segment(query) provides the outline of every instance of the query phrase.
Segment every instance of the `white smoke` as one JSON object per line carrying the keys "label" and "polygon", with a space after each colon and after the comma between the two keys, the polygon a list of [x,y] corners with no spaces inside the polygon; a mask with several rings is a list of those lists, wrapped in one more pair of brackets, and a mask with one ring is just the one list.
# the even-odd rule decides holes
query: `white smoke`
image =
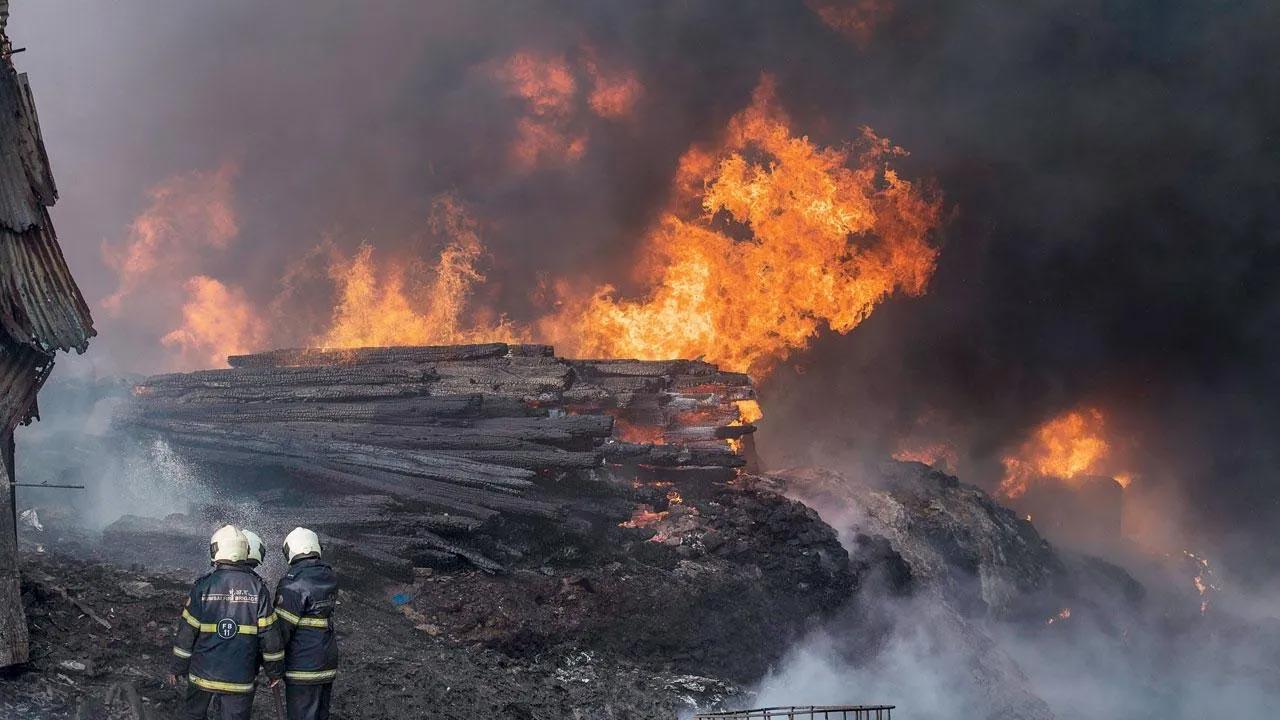
{"label": "white smoke", "polygon": [[[911,597],[894,596],[871,577],[836,615],[790,650],[784,660],[756,688],[751,703],[759,707],[825,704],[889,704],[903,717],[923,720],[1018,719],[1092,720],[1096,718],[1183,719],[1207,717],[1267,718],[1280,703],[1280,620],[1276,619],[1274,601],[1245,599],[1240,590],[1202,615],[1189,578],[1176,577],[1173,584],[1153,572],[1144,574],[1146,595],[1132,607],[1112,598],[1097,598],[1107,609],[1077,607],[1068,619],[1055,618],[1055,623],[1008,622],[986,617],[963,617],[927,587]],[[855,506],[816,507],[854,554],[853,530],[867,515]],[[1249,611],[1234,615],[1226,606]]]}

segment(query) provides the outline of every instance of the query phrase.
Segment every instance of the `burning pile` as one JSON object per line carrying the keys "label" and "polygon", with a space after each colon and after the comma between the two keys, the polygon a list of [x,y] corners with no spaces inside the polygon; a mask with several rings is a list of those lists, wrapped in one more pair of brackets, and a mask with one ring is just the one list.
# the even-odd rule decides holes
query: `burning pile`
{"label": "burning pile", "polygon": [[[436,250],[430,258],[380,242],[345,251],[327,240],[282,271],[280,295],[265,299],[209,269],[238,244],[241,230],[234,197],[235,167],[175,177],[153,189],[150,206],[136,219],[124,244],[106,246],[108,262],[118,271],[118,288],[104,303],[113,316],[146,326],[170,353],[169,367],[190,369],[220,364],[224,357],[260,348],[273,340],[333,348],[493,342],[550,342],[570,357],[642,358],[699,358],[759,379],[826,329],[847,334],[889,296],[923,294],[934,271],[938,253],[928,237],[940,222],[941,203],[934,193],[897,175],[890,162],[905,152],[864,128],[855,142],[826,147],[798,131],[780,107],[772,78],[764,77],[746,107],[731,118],[716,141],[692,146],[680,157],[665,204],[649,228],[636,239],[635,294],[625,297],[609,282],[554,274],[539,278],[529,295],[536,309],[528,322],[516,322],[488,303],[489,258],[482,231],[495,225],[475,215],[466,198],[446,193],[434,199],[428,225]],[[566,59],[519,54],[492,68],[493,76],[529,111],[513,153],[522,165],[572,156],[580,131],[561,122],[568,108],[588,101]],[[626,110],[641,91],[633,78],[586,53],[582,60],[591,80],[590,106],[605,115]],[[317,280],[317,292],[297,292],[303,280]],[[528,276],[496,278],[504,284],[530,283]],[[322,294],[331,304],[315,305]]]}

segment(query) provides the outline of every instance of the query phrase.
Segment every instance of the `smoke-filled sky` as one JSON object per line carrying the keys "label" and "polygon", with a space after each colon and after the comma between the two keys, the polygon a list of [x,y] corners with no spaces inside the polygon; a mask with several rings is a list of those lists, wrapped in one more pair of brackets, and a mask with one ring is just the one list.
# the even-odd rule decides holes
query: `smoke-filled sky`
{"label": "smoke-filled sky", "polygon": [[[952,443],[964,478],[994,488],[1003,455],[1046,419],[1083,405],[1105,409],[1112,439],[1137,477],[1131,491],[1233,562],[1242,580],[1261,580],[1255,557],[1280,568],[1273,524],[1280,519],[1280,340],[1280,57],[1280,7],[1265,0],[1119,3],[1055,0],[988,2],[426,2],[180,2],[43,0],[15,3],[10,30],[31,79],[62,198],[53,218],[101,333],[87,357],[104,371],[165,369],[175,346],[163,345],[195,274],[225,283],[211,298],[276,313],[273,323],[252,329],[262,344],[294,344],[323,326],[333,299],[280,305],[282,295],[312,296],[317,246],[351,253],[365,240],[379,253],[434,260],[440,249],[429,219],[442,193],[466,205],[484,245],[476,299],[520,322],[536,318],[549,280],[637,290],[633,267],[646,230],[667,207],[681,156],[694,144],[713,142],[767,72],[795,131],[823,146],[842,147],[868,126],[911,154],[892,160],[901,175],[937,192],[944,206],[937,267],[924,297],[892,297],[847,336],[826,332],[764,381],[761,448],[772,464],[891,454],[909,434]],[[124,252],[145,230],[136,220],[157,206],[171,207],[160,264],[126,279]],[[526,73],[512,58],[552,59]],[[536,81],[536,97],[512,91],[523,80]]]}

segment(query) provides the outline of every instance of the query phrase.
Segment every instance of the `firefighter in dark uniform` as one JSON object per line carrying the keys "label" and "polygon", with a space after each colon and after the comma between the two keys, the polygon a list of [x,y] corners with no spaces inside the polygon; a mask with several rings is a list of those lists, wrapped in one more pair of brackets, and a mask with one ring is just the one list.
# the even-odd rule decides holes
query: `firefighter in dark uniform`
{"label": "firefighter in dark uniform", "polygon": [[282,550],[289,564],[289,571],[277,584],[275,605],[284,642],[286,667],[285,672],[287,711],[289,720],[328,720],[332,685],[337,673],[338,655],[333,613],[337,600],[337,578],[332,568],[321,560],[321,546],[316,533],[304,528],[295,528],[285,539]]}
{"label": "firefighter in dark uniform", "polygon": [[185,675],[188,681],[183,717],[187,720],[205,720],[214,694],[220,698],[219,716],[223,720],[249,720],[254,694],[256,677],[260,662],[273,686],[281,680],[284,668],[283,642],[270,594],[263,581],[243,562],[247,559],[248,544],[243,534],[233,526],[227,524],[213,535],[209,546],[214,569],[196,581],[185,604],[172,650],[174,656],[168,681],[176,686],[178,676]]}
{"label": "firefighter in dark uniform", "polygon": [[[241,528],[241,532],[245,537],[247,544],[247,557],[240,564],[253,570],[257,573],[256,569],[263,563],[265,555],[265,546],[259,535],[249,529]],[[211,700],[209,710],[216,719],[222,716],[221,694],[214,694]]]}

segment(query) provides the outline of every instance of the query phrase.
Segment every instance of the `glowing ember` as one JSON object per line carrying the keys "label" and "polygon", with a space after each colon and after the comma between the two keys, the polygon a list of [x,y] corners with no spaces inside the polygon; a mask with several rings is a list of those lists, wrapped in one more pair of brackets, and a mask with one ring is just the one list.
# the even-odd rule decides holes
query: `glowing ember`
{"label": "glowing ember", "polygon": [[655,513],[650,505],[642,505],[635,509],[630,519],[619,524],[619,527],[626,528],[645,528],[655,524],[666,518],[670,512],[664,511]]}
{"label": "glowing ember", "polygon": [[681,494],[675,490],[671,490],[666,495],[667,501],[671,504],[681,504],[684,502]]}
{"label": "glowing ember", "polygon": [[[1104,474],[1111,447],[1105,437],[1105,420],[1101,411],[1094,407],[1068,412],[1041,425],[1019,449],[1018,453],[1004,458],[1005,476],[999,491],[1009,499],[1016,499],[1025,493],[1030,482],[1041,477],[1056,478],[1070,483],[1091,475]],[[1122,473],[1123,480],[1116,481],[1127,487],[1133,476]]]}
{"label": "glowing ember", "polygon": [[1213,582],[1214,573],[1207,558],[1183,549],[1183,555],[1194,564],[1196,573],[1191,582],[1201,597],[1200,608],[1201,615],[1206,614],[1209,608],[1211,594],[1220,590]]}
{"label": "glowing ember", "polygon": [[[732,119],[720,148],[693,148],[681,160],[673,207],[647,239],[646,273],[651,289],[642,300],[619,299],[611,286],[600,287],[587,301],[566,301],[560,314],[541,323],[542,334],[556,346],[579,356],[641,358],[702,357],[721,366],[762,376],[795,350],[806,347],[824,326],[847,334],[894,292],[922,295],[933,272],[938,252],[926,240],[939,221],[939,204],[885,166],[885,159],[901,152],[866,129],[859,156],[846,149],[823,148],[792,131],[785,115],[775,105],[773,82],[766,77],[757,89],[751,105]],[[738,240],[724,225],[735,225],[749,237]]]}
{"label": "glowing ember", "polygon": [[958,455],[954,447],[946,443],[934,443],[922,445],[901,445],[898,450],[891,456],[896,460],[907,462],[919,462],[946,471],[954,471],[958,462]]}
{"label": "glowing ember", "polygon": [[664,430],[659,426],[636,423],[620,418],[615,418],[613,429],[613,437],[626,442],[640,444],[665,444]]}

